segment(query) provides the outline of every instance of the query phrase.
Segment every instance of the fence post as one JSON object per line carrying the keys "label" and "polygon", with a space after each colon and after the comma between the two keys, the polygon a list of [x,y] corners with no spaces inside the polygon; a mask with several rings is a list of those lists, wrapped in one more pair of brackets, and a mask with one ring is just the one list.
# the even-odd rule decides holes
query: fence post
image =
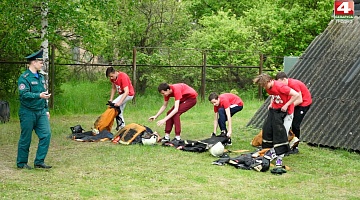
{"label": "fence post", "polygon": [[205,95],[206,79],[206,62],[207,64],[206,55],[206,51],[204,51],[202,52],[203,56],[203,63],[202,67],[201,80],[201,100],[204,101],[205,99]]}
{"label": "fence post", "polygon": [[[259,73],[259,75],[262,74],[263,68],[263,60],[264,58],[262,52],[260,55]],[[258,96],[259,100],[260,100],[264,99],[262,97],[262,87],[260,86],[258,86]]]}
{"label": "fence post", "polygon": [[[133,61],[132,66],[133,76],[132,83],[135,90],[137,89],[137,80],[136,82],[137,78],[136,76],[137,72],[136,59],[136,47],[133,47]],[[134,95],[132,102],[134,105],[136,102],[136,96]]]}

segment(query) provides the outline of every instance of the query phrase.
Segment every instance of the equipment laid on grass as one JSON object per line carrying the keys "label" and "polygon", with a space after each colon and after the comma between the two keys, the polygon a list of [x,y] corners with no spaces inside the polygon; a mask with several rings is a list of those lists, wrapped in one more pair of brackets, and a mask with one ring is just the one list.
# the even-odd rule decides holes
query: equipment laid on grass
{"label": "equipment laid on grass", "polygon": [[92,142],[105,141],[113,139],[113,134],[107,130],[103,130],[99,132],[97,129],[95,129],[91,131],[86,131],[80,126],[82,125],[75,125],[77,126],[70,127],[72,134],[69,136],[67,137],[69,138],[76,141],[85,142]]}
{"label": "equipment laid on grass", "polygon": [[209,151],[211,154],[212,155],[215,157],[219,157],[224,154],[224,148],[225,150],[224,145],[220,142],[218,142],[210,148]]}
{"label": "equipment laid on grass", "polygon": [[276,167],[271,170],[271,173],[275,175],[282,175],[282,174],[287,172],[285,168],[284,170],[284,167],[280,166],[278,167]]}
{"label": "equipment laid on grass", "polygon": [[198,141],[192,140],[177,140],[175,139],[170,141],[166,141],[161,145],[166,146],[174,147],[180,150],[194,152],[203,152],[207,151],[213,146],[219,142],[224,146],[226,146],[229,139],[227,136],[220,135],[216,136],[215,134],[211,134],[213,135],[209,138],[202,140],[196,140]]}
{"label": "equipment laid on grass", "polygon": [[71,130],[73,134],[76,133],[81,133],[85,130],[80,126],[82,125],[77,125],[73,127],[70,127]]}
{"label": "equipment laid on grass", "polygon": [[160,139],[160,137],[157,133],[152,131],[149,127],[134,123],[132,123],[127,125],[116,133],[112,142],[114,143],[118,143],[127,145],[134,144],[143,144],[147,145],[154,144]]}
{"label": "equipment laid on grass", "polygon": [[142,137],[142,144],[145,145],[153,145],[157,143],[160,137],[157,135],[146,131],[142,134],[141,139]]}
{"label": "equipment laid on grass", "polygon": [[270,166],[270,161],[267,159],[263,157],[259,157],[255,158],[252,157],[252,153],[247,153],[249,154],[243,154],[233,158],[230,158],[226,153],[217,160],[212,162],[212,164],[221,166],[227,164],[233,166],[238,169],[252,170],[250,169],[252,169],[258,172],[265,172],[269,170]]}

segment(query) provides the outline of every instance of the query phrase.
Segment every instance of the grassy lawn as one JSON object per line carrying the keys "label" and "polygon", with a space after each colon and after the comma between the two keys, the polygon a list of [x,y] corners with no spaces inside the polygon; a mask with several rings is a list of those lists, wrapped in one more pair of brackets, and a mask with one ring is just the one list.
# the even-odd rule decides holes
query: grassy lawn
{"label": "grassy lawn", "polygon": [[[76,142],[66,138],[70,133],[70,126],[81,124],[84,129],[89,130],[101,112],[90,114],[54,114],[51,119],[52,139],[46,163],[54,166],[49,170],[18,170],[15,163],[17,151],[17,143],[20,131],[19,121],[15,115],[9,123],[1,124],[0,141],[0,198],[5,199],[300,199],[360,199],[359,187],[360,155],[342,150],[332,150],[327,148],[313,147],[304,143],[300,143],[300,153],[286,157],[283,162],[291,168],[287,173],[280,176],[272,175],[269,171],[263,173],[250,170],[237,169],[231,166],[218,166],[210,164],[217,159],[208,153],[194,153],[181,151],[170,147],[133,145],[127,146],[112,143],[108,141],[95,143]],[[212,130],[213,113],[211,104],[207,101],[198,103],[193,109],[182,115],[182,139],[204,139],[209,137]],[[257,134],[258,130],[247,128],[247,123],[262,103],[251,98],[244,99],[245,105],[243,110],[234,116],[233,145],[227,148],[231,150],[256,150],[250,144],[251,139]],[[136,104],[128,104],[125,113],[127,123],[133,122],[146,125],[162,134],[164,127],[156,127],[155,122],[147,122],[148,117],[155,115],[162,103],[161,95],[147,97],[138,96]],[[34,133],[30,151],[29,164],[32,167],[37,147],[37,138]],[[88,104],[89,98],[81,99],[75,97],[67,101],[87,101],[83,104]],[[105,103],[97,103],[100,110],[105,110]],[[231,158],[240,154],[231,152]],[[109,97],[105,95],[104,102]]]}

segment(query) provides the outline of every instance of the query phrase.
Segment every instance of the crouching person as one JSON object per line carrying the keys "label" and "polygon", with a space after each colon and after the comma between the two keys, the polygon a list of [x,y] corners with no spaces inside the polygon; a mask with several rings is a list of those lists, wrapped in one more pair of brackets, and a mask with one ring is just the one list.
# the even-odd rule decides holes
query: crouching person
{"label": "crouching person", "polygon": [[[221,135],[226,135],[229,139],[227,145],[232,145],[231,139],[232,131],[232,116],[243,109],[243,102],[241,98],[234,94],[230,93],[226,93],[218,95],[218,94],[214,92],[209,95],[208,99],[210,102],[214,107],[214,114],[215,112],[214,121],[214,127],[213,134],[216,134],[217,127],[219,126],[221,131]],[[226,121],[228,121],[228,130],[226,126],[226,125]]]}

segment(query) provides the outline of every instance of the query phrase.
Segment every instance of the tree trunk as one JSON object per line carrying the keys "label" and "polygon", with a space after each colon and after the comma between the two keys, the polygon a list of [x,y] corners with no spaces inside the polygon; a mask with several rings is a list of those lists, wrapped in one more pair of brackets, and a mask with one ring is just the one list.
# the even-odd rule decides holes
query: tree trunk
{"label": "tree trunk", "polygon": [[48,91],[48,79],[49,61],[49,56],[48,43],[47,34],[48,20],[47,16],[48,12],[48,6],[47,2],[42,2],[41,11],[41,18],[42,16],[41,25],[42,25],[41,32],[41,38],[43,41],[41,45],[41,46],[43,49],[43,54],[44,64],[42,73],[45,75],[45,86]]}

